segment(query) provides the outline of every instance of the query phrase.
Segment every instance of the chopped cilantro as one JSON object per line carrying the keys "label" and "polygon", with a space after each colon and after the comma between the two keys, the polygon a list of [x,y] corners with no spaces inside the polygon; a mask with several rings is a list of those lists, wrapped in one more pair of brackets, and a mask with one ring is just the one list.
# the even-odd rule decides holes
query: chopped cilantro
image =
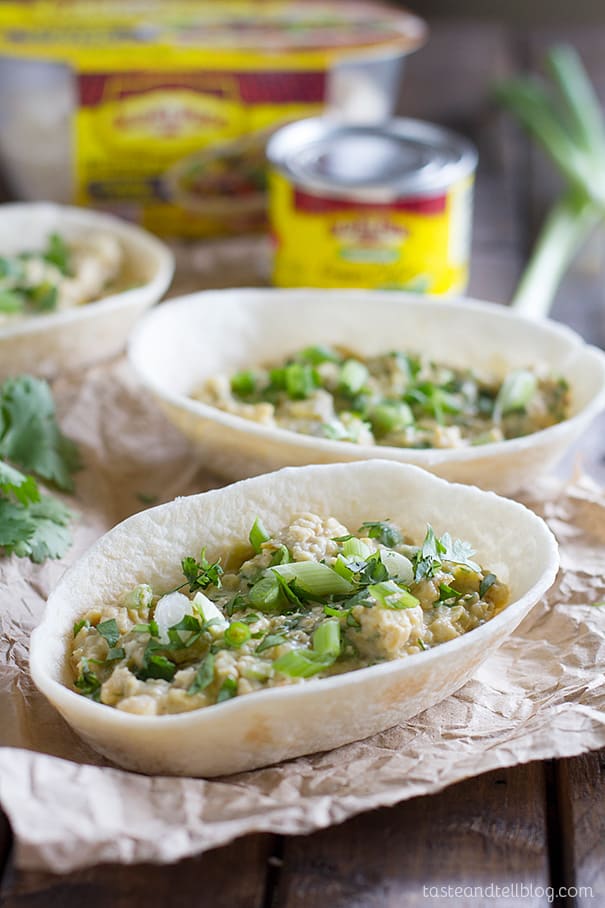
{"label": "chopped cilantro", "polygon": [[223,573],[223,569],[220,564],[220,558],[211,564],[205,557],[205,549],[203,549],[200,555],[200,560],[198,561],[192,556],[185,557],[181,563],[183,573],[186,578],[186,583],[182,584],[176,589],[180,589],[188,584],[190,592],[204,589],[211,585],[214,585],[220,588],[221,584],[220,578]]}
{"label": "chopped cilantro", "polygon": [[109,647],[113,649],[119,640],[120,634],[117,623],[115,619],[109,619],[99,623],[96,627],[96,629],[101,636],[105,639]]}
{"label": "chopped cilantro", "polygon": [[100,701],[101,683],[96,674],[90,670],[88,660],[83,658],[81,663],[82,667],[81,671],[75,682],[76,688],[85,696],[98,702]]}
{"label": "chopped cilantro", "polygon": [[214,680],[214,654],[208,653],[198,667],[194,680],[186,692],[191,695],[205,690]]}
{"label": "chopped cilantro", "polygon": [[440,593],[438,602],[443,603],[453,599],[457,600],[461,597],[462,593],[459,592],[445,583],[439,583],[439,591]]}
{"label": "chopped cilantro", "polygon": [[219,703],[237,696],[237,682],[234,678],[228,677],[223,682],[218,693],[216,702]]}
{"label": "chopped cilantro", "polygon": [[120,647],[111,647],[108,651],[105,662],[116,661],[125,658],[126,654],[124,648]]}
{"label": "chopped cilantro", "polygon": [[402,536],[398,528],[388,521],[365,521],[357,531],[371,538],[375,538],[382,544],[388,547],[393,547],[402,542]]}
{"label": "chopped cilantro", "polygon": [[82,619],[74,623],[73,628],[73,637],[75,638],[78,634],[81,629],[85,627],[90,626],[87,619]]}
{"label": "chopped cilantro", "polygon": [[277,646],[287,641],[287,637],[282,634],[267,634],[263,638],[254,651],[258,655],[270,648]]}
{"label": "chopped cilantro", "polygon": [[153,641],[149,642],[144,653],[143,666],[135,673],[140,680],[157,679],[161,679],[171,681],[176,673],[176,665],[170,660],[162,654],[157,652],[157,644]]}
{"label": "chopped cilantro", "polygon": [[496,575],[492,573],[488,573],[480,582],[479,593],[481,600],[485,594],[497,581]]}
{"label": "chopped cilantro", "polygon": [[36,312],[40,313],[52,311],[56,308],[58,301],[58,287],[49,281],[46,281],[32,288],[29,288],[25,291],[29,304]]}

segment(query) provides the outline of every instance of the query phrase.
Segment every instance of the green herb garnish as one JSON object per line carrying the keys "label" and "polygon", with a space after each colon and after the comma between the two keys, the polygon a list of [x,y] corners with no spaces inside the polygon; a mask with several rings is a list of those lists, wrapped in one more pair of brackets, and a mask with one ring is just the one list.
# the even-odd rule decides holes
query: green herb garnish
{"label": "green herb garnish", "polygon": [[188,694],[193,694],[204,691],[214,680],[214,654],[208,653],[198,667],[195,678],[187,691]]}
{"label": "green herb garnish", "polygon": [[387,521],[365,521],[359,529],[358,532],[371,538],[375,538],[382,544],[390,548],[394,547],[402,542],[402,536],[398,528]]}
{"label": "green herb garnish", "polygon": [[220,564],[220,558],[211,564],[205,557],[205,549],[203,549],[200,555],[199,561],[192,556],[185,557],[181,563],[182,571],[186,579],[186,583],[180,585],[177,590],[189,584],[189,591],[193,593],[198,590],[206,589],[209,585],[214,585],[220,588],[221,584],[220,578],[223,573],[223,569]]}
{"label": "green herb garnish", "polygon": [[249,534],[249,540],[254,550],[257,554],[261,552],[263,543],[267,542],[271,537],[263,525],[261,520],[257,517],[254,521]]}

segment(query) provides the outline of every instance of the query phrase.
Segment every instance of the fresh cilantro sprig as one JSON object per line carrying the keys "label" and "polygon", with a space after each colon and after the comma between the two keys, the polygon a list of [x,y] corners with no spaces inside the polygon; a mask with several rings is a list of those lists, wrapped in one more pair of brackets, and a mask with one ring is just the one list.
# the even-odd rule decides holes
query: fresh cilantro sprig
{"label": "fresh cilantro sprig", "polygon": [[205,556],[205,547],[201,552],[199,562],[195,557],[191,556],[186,557],[182,560],[181,565],[183,574],[186,578],[186,582],[177,587],[178,591],[188,584],[190,593],[205,589],[211,585],[221,587],[221,577],[224,572],[220,562],[220,558],[211,564]]}
{"label": "fresh cilantro sprig", "polygon": [[69,508],[56,498],[41,493],[35,476],[50,481],[66,492],[73,489],[72,473],[80,466],[78,451],[74,443],[61,433],[56,419],[54,402],[47,382],[29,376],[21,376],[7,380],[0,388],[0,549],[6,554],[13,553],[20,557],[27,557],[38,563],[50,558],[61,558],[71,544],[71,535],[68,526],[73,515]]}
{"label": "fresh cilantro sprig", "polygon": [[74,485],[72,475],[81,465],[77,445],[62,433],[57,422],[55,406],[48,383],[32,376],[24,375],[7,380],[0,388],[0,457],[4,458],[22,469],[54,484],[63,491],[73,491]]}
{"label": "fresh cilantro sprig", "polygon": [[444,533],[441,539],[437,537],[432,527],[429,525],[422,545],[414,557],[415,580],[419,581],[426,578],[431,578],[442,566],[443,562],[449,562],[465,566],[476,572],[480,572],[480,566],[471,560],[474,550],[468,542],[452,538],[449,533]]}

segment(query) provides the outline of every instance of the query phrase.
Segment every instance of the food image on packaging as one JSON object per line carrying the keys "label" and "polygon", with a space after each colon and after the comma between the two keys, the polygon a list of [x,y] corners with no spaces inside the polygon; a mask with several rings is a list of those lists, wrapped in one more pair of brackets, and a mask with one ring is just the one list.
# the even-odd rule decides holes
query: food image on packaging
{"label": "food image on packaging", "polygon": [[[27,4],[4,2],[0,8],[0,81],[13,87],[0,92],[0,114],[6,122],[0,149],[11,182],[19,195],[30,198],[28,174],[38,169],[40,156],[44,156],[45,185],[35,187],[38,197],[96,207],[128,218],[166,236],[200,237],[239,232],[264,227],[264,145],[271,131],[279,125],[321,111],[329,93],[329,73],[341,61],[391,57],[395,62],[424,42],[425,24],[407,12],[372,3],[266,2],[176,2],[91,4],[78,0],[57,4],[36,0]],[[45,92],[44,112],[35,100],[39,90]],[[55,111],[61,111],[61,129],[57,129]],[[19,104],[10,102],[18,90]]]}

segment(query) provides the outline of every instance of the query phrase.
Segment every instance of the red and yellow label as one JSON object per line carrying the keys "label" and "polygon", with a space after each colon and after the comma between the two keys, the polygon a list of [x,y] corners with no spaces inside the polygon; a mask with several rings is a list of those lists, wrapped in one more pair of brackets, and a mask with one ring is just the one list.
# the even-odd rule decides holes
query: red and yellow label
{"label": "red and yellow label", "polygon": [[446,190],[433,195],[401,198],[389,203],[358,202],[320,195],[295,187],[281,172],[271,171],[270,176],[270,219],[274,242],[273,283],[281,287],[337,287],[405,290],[444,295],[461,293],[467,285],[470,242],[472,178],[466,177]]}

